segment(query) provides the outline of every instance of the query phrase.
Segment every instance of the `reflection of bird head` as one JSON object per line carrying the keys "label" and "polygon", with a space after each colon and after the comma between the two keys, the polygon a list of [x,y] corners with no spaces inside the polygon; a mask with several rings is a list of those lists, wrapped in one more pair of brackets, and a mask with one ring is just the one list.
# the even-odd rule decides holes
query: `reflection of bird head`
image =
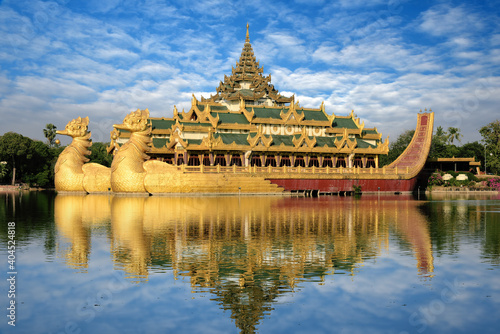
{"label": "reflection of bird head", "polygon": [[79,195],[59,195],[55,197],[54,208],[54,220],[59,233],[67,239],[71,244],[70,249],[62,249],[58,247],[62,252],[68,266],[74,268],[82,269],[88,267],[88,258],[90,251],[90,230],[84,224],[82,218],[82,214],[84,197]]}

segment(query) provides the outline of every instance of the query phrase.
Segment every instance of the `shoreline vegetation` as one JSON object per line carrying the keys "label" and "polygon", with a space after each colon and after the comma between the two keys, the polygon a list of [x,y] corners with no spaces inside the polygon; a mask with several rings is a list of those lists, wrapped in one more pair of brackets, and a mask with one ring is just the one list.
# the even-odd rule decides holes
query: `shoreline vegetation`
{"label": "shoreline vegetation", "polygon": [[430,193],[435,192],[489,192],[498,193],[500,190],[500,177],[495,175],[477,175],[467,172],[459,172],[451,171],[445,172],[437,170],[429,177],[426,192]]}

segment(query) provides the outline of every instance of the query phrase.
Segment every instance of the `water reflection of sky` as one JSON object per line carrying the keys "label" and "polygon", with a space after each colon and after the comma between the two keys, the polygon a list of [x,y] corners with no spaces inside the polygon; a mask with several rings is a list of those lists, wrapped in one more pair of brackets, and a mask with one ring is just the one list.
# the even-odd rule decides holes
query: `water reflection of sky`
{"label": "water reflection of sky", "polygon": [[[417,333],[495,332],[500,322],[500,283],[498,279],[500,251],[500,218],[488,208],[500,205],[499,201],[467,199],[418,202],[402,197],[385,197],[299,199],[275,197],[207,198],[109,198],[105,196],[57,196],[49,199],[17,198],[15,215],[9,198],[2,198],[2,209],[9,221],[16,219],[21,246],[18,250],[18,315],[16,331],[30,333],[88,332],[127,333],[173,332],[224,333],[230,332],[293,333],[307,332],[324,333],[338,332]],[[53,208],[48,210],[36,207],[36,202]],[[0,327],[4,333],[9,327],[5,321]],[[38,213],[36,218],[25,207]]]}

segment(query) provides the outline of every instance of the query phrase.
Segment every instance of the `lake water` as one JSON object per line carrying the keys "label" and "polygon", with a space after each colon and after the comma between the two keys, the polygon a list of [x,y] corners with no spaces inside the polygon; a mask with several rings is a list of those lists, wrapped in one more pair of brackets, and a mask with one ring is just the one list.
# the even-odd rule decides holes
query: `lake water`
{"label": "lake water", "polygon": [[2,310],[0,333],[368,333],[497,333],[500,326],[500,197],[488,195],[434,196],[418,200],[408,196],[381,196],[300,198],[276,197],[125,197],[102,195],[57,195],[51,192],[27,192],[12,194],[0,193],[0,215],[2,222],[0,258],[3,278],[0,290]]}

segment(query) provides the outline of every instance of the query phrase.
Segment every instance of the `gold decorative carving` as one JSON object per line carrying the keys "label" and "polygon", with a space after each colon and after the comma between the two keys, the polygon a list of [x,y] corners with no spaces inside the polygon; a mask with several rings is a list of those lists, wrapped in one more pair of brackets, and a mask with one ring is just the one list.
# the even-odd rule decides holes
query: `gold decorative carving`
{"label": "gold decorative carving", "polygon": [[253,148],[261,143],[267,148],[269,148],[274,140],[270,134],[267,138],[264,134],[262,130],[262,126],[260,125],[259,124],[258,129],[258,130],[254,137],[252,137],[250,133],[247,137],[247,140],[251,147]]}
{"label": "gold decorative carving", "polygon": [[92,144],[90,138],[91,134],[88,130],[89,119],[79,117],[71,121],[66,125],[65,130],[57,131],[57,134],[67,135],[73,138],[72,143],[59,155],[55,168],[55,187],[57,191],[84,192],[94,193],[95,192],[106,192],[110,187],[110,169],[101,165],[94,163],[84,164],[90,160],[86,156],[91,153],[88,149]]}
{"label": "gold decorative carving", "polygon": [[314,136],[311,140],[307,134],[307,131],[305,127],[303,127],[300,138],[293,137],[292,141],[296,149],[304,145],[304,142],[307,146],[307,147],[312,149],[316,144],[316,139]]}
{"label": "gold decorative carving", "polygon": [[115,129],[128,130],[131,134],[129,141],[120,147],[114,157],[111,167],[111,187],[114,192],[136,192],[145,193],[144,183],[145,171],[143,167],[143,163],[150,158],[146,153],[150,150],[151,142],[151,126],[148,122],[149,113],[148,109],[144,110],[137,109],[126,116],[122,124],[114,125]]}
{"label": "gold decorative carving", "polygon": [[90,140],[91,133],[88,130],[89,117],[83,118],[79,117],[71,121],[66,125],[65,130],[60,131],[56,131],[57,134],[69,136],[73,138],[71,144],[65,148],[59,156],[55,166],[55,186],[56,190],[61,191],[85,192],[83,185],[83,172],[82,168],[85,162],[90,161],[86,156],[91,153],[88,149],[92,144]]}

